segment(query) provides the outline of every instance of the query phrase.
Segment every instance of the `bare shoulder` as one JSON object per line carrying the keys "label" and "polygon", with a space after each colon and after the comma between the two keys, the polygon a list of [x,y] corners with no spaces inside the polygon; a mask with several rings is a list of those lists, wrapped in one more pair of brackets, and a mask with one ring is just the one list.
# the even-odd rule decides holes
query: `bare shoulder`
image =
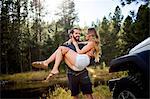
{"label": "bare shoulder", "polygon": [[91,46],[91,47],[95,46],[95,42],[93,41],[89,41],[87,45]]}
{"label": "bare shoulder", "polygon": [[82,42],[78,42],[78,44],[88,44],[88,42],[86,41]]}
{"label": "bare shoulder", "polygon": [[95,42],[93,41],[88,41],[88,44],[91,45],[95,45]]}

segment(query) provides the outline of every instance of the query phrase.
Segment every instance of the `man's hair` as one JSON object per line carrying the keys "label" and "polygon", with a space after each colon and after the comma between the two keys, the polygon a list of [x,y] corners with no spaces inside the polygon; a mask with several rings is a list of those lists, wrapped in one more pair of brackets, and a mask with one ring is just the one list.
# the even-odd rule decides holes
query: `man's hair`
{"label": "man's hair", "polygon": [[75,29],[78,30],[82,30],[79,28],[73,28],[72,29],[68,31],[68,33],[69,35],[74,33],[74,31]]}

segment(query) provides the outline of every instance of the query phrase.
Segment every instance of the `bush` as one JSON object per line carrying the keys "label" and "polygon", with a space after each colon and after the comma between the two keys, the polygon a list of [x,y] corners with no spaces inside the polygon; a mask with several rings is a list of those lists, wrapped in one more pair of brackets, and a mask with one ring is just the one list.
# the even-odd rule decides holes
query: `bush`
{"label": "bush", "polygon": [[[104,85],[100,85],[102,86],[94,87],[93,88],[93,95],[94,99],[106,99],[111,98],[112,95],[109,90],[108,86]],[[49,99],[73,99],[71,96],[71,91],[69,89],[65,89],[61,87],[57,87],[54,89],[56,90],[51,93],[49,93]],[[81,92],[79,95],[79,99],[85,99],[85,98],[82,94]]]}
{"label": "bush", "polygon": [[93,95],[94,99],[107,99],[111,98],[112,95],[109,90],[108,86],[104,85],[100,85],[102,86],[98,86],[94,88],[93,89]]}
{"label": "bush", "polygon": [[71,93],[70,90],[62,88],[63,87],[56,87],[54,92],[53,90],[53,92],[49,94],[49,99],[74,99],[71,97]]}

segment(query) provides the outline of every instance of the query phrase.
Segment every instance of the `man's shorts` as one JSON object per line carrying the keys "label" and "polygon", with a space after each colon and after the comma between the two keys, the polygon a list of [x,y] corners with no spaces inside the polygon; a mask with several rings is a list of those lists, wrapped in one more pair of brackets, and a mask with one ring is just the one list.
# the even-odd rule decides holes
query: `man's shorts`
{"label": "man's shorts", "polygon": [[79,94],[80,93],[80,89],[81,90],[83,94],[92,94],[92,84],[88,75],[88,71],[82,71],[76,74],[70,73],[68,73],[68,75],[69,87],[71,91],[71,96],[75,96]]}

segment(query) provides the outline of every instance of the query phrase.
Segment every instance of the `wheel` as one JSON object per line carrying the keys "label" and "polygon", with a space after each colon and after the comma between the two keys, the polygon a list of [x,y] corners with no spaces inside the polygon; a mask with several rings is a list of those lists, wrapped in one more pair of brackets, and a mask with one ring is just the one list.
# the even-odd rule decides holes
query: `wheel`
{"label": "wheel", "polygon": [[136,99],[136,96],[129,90],[124,90],[118,95],[118,99]]}
{"label": "wheel", "polygon": [[143,92],[142,94],[143,90],[142,83],[134,77],[133,76],[131,77],[123,78],[117,83],[116,83],[113,93],[113,99],[133,99],[142,98]]}

